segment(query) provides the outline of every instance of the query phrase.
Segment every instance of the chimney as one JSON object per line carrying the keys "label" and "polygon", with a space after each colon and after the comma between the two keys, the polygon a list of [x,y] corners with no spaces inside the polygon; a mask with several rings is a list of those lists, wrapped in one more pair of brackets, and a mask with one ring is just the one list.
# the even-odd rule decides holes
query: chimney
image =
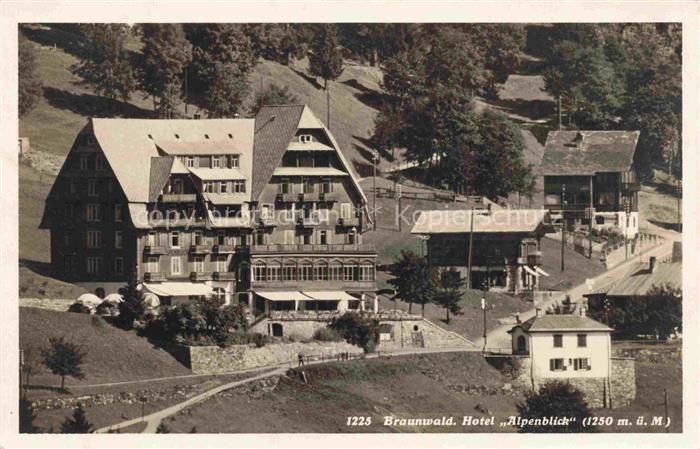
{"label": "chimney", "polygon": [[515,314],[516,324],[520,324],[521,322],[520,314],[518,313]]}
{"label": "chimney", "polygon": [[575,143],[577,147],[581,147],[583,142],[584,137],[582,133],[580,131],[578,132],[577,133],[575,139]]}
{"label": "chimney", "polygon": [[649,271],[650,273],[653,272],[656,264],[656,258],[655,256],[651,256],[649,259]]}

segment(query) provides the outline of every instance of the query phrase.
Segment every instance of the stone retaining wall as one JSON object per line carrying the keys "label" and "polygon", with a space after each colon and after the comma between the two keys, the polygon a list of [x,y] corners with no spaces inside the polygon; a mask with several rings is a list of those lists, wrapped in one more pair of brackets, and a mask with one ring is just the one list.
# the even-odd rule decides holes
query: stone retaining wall
{"label": "stone retaining wall", "polygon": [[[609,383],[607,378],[578,378],[574,377],[562,379],[582,391],[590,407],[595,408],[607,407],[612,408],[624,407],[634,401],[636,394],[635,362],[633,358],[619,357],[611,357],[611,377]],[[514,387],[537,390],[544,384],[554,379],[544,378],[531,379],[531,358],[527,356],[490,354],[485,356],[487,362],[506,375],[512,378]]]}
{"label": "stone retaining wall", "polygon": [[344,342],[313,342],[311,343],[300,343],[268,344],[262,347],[258,348],[253,345],[237,345],[225,348],[221,348],[217,346],[187,346],[171,347],[173,355],[197,374],[215,374],[283,364],[297,365],[299,352],[308,360],[340,358],[340,354],[346,353],[355,357],[365,354],[362,349]]}
{"label": "stone retaining wall", "polygon": [[381,319],[380,324],[387,324],[392,326],[391,336],[391,340],[381,340],[377,350],[386,351],[414,348],[449,348],[474,347],[471,342],[455,333],[445,330],[426,319],[399,319],[395,320]]}
{"label": "stone retaining wall", "polygon": [[18,302],[20,307],[31,307],[62,312],[66,312],[75,301],[71,299],[60,299],[38,298],[19,298]]}

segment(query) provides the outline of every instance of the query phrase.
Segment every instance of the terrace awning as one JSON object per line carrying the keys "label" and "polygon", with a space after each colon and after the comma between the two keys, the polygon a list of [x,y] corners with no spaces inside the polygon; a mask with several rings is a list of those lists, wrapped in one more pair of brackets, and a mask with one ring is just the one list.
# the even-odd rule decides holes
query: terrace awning
{"label": "terrace awning", "polygon": [[255,294],[265,299],[272,301],[309,301],[314,299],[310,298],[298,291],[255,291]]}
{"label": "terrace awning", "polygon": [[345,300],[359,300],[359,299],[343,291],[303,291],[302,293],[307,296],[314,300],[336,300],[340,301]]}
{"label": "terrace awning", "polygon": [[143,285],[145,289],[159,296],[209,296],[212,292],[212,287],[205,284],[185,282],[166,282],[164,283],[154,284],[144,283]]}

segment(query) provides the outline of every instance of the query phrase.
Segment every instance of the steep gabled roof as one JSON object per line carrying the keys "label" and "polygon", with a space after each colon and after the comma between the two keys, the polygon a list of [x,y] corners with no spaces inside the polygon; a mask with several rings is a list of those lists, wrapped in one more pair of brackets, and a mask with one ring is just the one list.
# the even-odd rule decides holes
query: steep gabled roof
{"label": "steep gabled roof", "polygon": [[624,172],[629,171],[632,164],[640,131],[552,131],[548,134],[541,166],[539,172],[544,175],[592,175],[599,172]]}
{"label": "steep gabled roof", "polygon": [[[534,232],[543,222],[547,212],[542,209],[501,209],[488,211],[478,210],[473,211],[463,209],[461,210],[436,210],[422,211],[410,233],[415,234],[469,233],[473,229],[473,233],[501,233],[510,232],[517,233]],[[472,229],[472,215],[474,222]]]}
{"label": "steep gabled roof", "polygon": [[149,202],[156,202],[166,183],[170,175],[173,162],[175,158],[172,156],[163,156],[159,157],[151,157],[149,198]]}
{"label": "steep gabled roof", "polygon": [[602,331],[609,332],[613,330],[604,324],[585,316],[578,314],[547,314],[536,316],[514,327],[519,327],[528,332],[546,332],[569,331]]}
{"label": "steep gabled roof", "polygon": [[300,119],[304,109],[304,105],[291,105],[287,106],[263,106],[255,117],[255,135],[253,157],[253,175],[251,191],[251,199],[255,201],[271,178],[275,168],[279,165],[282,157],[297,130]]}

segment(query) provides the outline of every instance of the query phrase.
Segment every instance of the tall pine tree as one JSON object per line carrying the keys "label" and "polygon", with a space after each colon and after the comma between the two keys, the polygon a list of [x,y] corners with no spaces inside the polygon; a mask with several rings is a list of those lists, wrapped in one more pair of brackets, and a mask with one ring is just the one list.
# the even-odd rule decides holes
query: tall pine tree
{"label": "tall pine tree", "polygon": [[336,25],[332,24],[320,24],[317,29],[317,33],[316,37],[311,44],[309,59],[309,70],[312,75],[322,78],[324,81],[324,90],[328,89],[328,81],[337,79],[343,71],[343,64],[341,52],[339,46]]}
{"label": "tall pine tree", "polygon": [[184,75],[186,66],[190,62],[192,54],[192,46],[186,39],[181,24],[154,23],[140,25],[144,45],[138,61],[140,86],[144,91],[154,97],[154,105],[161,118],[171,118],[174,110],[181,101]]}

